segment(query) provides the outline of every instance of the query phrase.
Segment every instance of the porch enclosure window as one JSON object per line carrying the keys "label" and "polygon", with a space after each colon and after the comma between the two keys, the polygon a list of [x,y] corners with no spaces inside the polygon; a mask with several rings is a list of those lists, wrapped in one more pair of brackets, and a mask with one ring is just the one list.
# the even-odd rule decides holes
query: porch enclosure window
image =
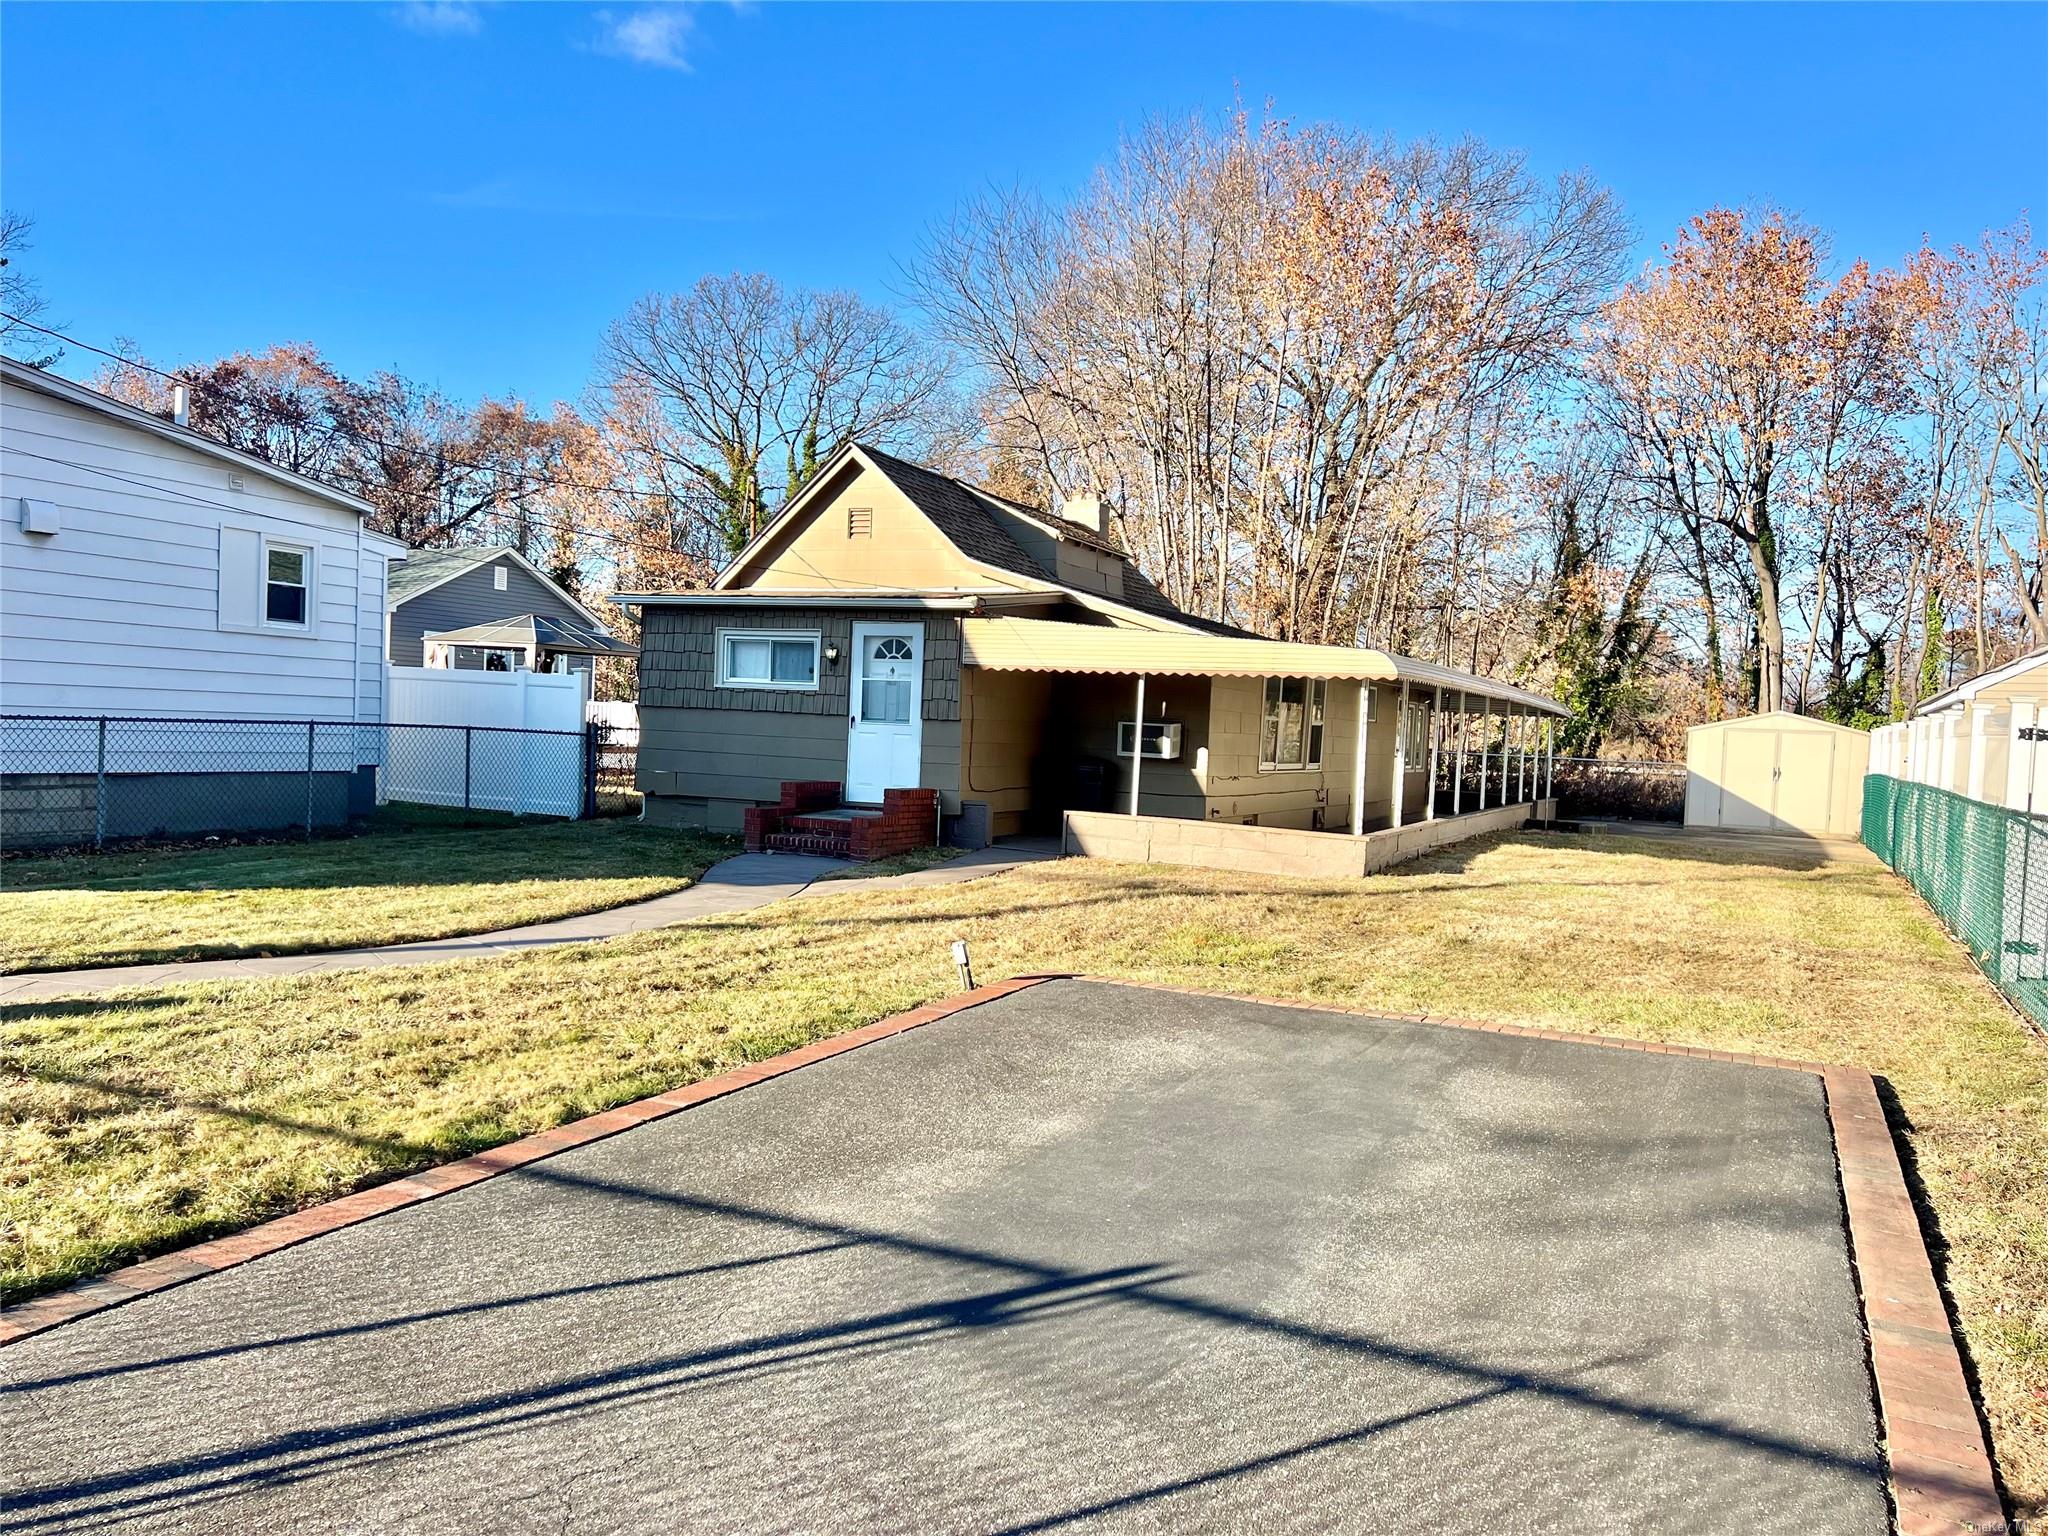
{"label": "porch enclosure window", "polygon": [[820,638],[816,633],[722,630],[718,634],[718,686],[813,691],[817,688]]}
{"label": "porch enclosure window", "polygon": [[1260,767],[1265,770],[1296,770],[1322,767],[1326,690],[1325,680],[1295,677],[1266,679],[1260,741]]}

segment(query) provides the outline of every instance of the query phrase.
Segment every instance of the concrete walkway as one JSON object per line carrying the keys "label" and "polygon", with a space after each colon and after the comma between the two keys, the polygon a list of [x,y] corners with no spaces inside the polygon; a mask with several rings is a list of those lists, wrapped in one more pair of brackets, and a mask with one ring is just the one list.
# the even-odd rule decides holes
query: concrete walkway
{"label": "concrete walkway", "polygon": [[[336,970],[430,964],[567,944],[600,941],[755,908],[796,896],[833,873],[858,867],[845,860],[799,854],[741,854],[712,867],[696,884],[667,895],[583,915],[477,934],[386,946],[303,954],[17,974],[0,978],[0,1004],[17,1004],[47,998],[91,995],[123,988],[299,975]],[[972,852],[933,868],[901,875],[832,880],[818,887],[819,895],[951,883],[997,873],[1053,855],[1036,849],[1001,847]]]}

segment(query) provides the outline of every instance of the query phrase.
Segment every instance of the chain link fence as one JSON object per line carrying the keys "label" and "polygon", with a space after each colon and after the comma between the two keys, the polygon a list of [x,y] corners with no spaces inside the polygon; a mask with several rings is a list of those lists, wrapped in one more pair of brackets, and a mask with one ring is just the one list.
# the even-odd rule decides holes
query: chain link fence
{"label": "chain link fence", "polygon": [[1554,792],[1559,802],[1558,814],[1562,819],[1605,818],[1674,823],[1683,822],[1687,773],[1684,763],[1559,756],[1555,766]]}
{"label": "chain link fence", "polygon": [[2048,820],[1933,787],[1873,774],[1864,783],[1862,840],[1868,848],[1912,885],[2004,994],[2038,1025],[2048,1029]]}
{"label": "chain link fence", "polygon": [[225,835],[304,836],[344,828],[388,801],[444,808],[452,814],[587,817],[599,814],[600,731],[543,731],[475,726],[175,717],[0,714],[0,849],[8,852]]}

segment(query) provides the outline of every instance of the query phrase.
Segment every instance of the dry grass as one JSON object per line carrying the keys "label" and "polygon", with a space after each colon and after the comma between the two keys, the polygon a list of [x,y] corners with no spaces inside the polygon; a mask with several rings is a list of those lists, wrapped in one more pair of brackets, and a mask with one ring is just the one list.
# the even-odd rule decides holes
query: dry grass
{"label": "dry grass", "polygon": [[1789,851],[1772,865],[1666,843],[1524,835],[1465,846],[1390,876],[1333,884],[1067,861],[964,884],[814,898],[620,943],[423,970],[373,972],[17,1008],[0,1014],[0,1194],[7,1202],[6,1290],[31,1292],[851,1027],[952,990],[948,940],[966,937],[985,980],[1045,967],[1390,1010],[1491,1017],[1617,1035],[1865,1064],[1887,1079],[1992,1424],[2003,1474],[2024,1507],[2048,1501],[2048,1059],[1898,881],[1869,861],[1818,865]]}
{"label": "dry grass", "polygon": [[28,971],[318,951],[447,937],[586,913],[687,887],[713,861],[737,850],[736,841],[616,820],[518,825],[480,830],[402,826],[346,839],[9,860],[0,870],[0,971]]}

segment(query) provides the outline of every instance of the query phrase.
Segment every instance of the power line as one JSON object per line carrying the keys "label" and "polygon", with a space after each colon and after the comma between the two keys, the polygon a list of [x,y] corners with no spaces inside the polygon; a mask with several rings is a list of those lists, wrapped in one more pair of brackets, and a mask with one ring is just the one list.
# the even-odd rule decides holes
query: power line
{"label": "power line", "polygon": [[[248,515],[249,507],[221,502],[183,488],[140,479],[95,466],[11,446],[10,453],[106,478],[158,493],[175,500],[243,515]],[[529,517],[528,521],[559,531],[565,531],[585,537],[609,540],[635,548],[670,555],[686,554],[672,547],[631,540],[624,536],[558,524],[543,518]]]}
{"label": "power line", "polygon": [[[312,428],[330,437],[340,437],[381,448],[401,451],[423,458],[432,458],[442,465],[496,474],[507,474],[506,467],[453,458],[437,450],[373,435],[359,429],[337,425],[318,425]],[[121,365],[156,376],[189,389],[196,388],[190,377],[156,367],[142,360],[87,343],[75,337],[2,310],[0,319],[25,327]],[[640,487],[574,481],[519,471],[519,477],[530,482],[533,487],[585,491],[648,499],[676,500],[674,493]]]}

